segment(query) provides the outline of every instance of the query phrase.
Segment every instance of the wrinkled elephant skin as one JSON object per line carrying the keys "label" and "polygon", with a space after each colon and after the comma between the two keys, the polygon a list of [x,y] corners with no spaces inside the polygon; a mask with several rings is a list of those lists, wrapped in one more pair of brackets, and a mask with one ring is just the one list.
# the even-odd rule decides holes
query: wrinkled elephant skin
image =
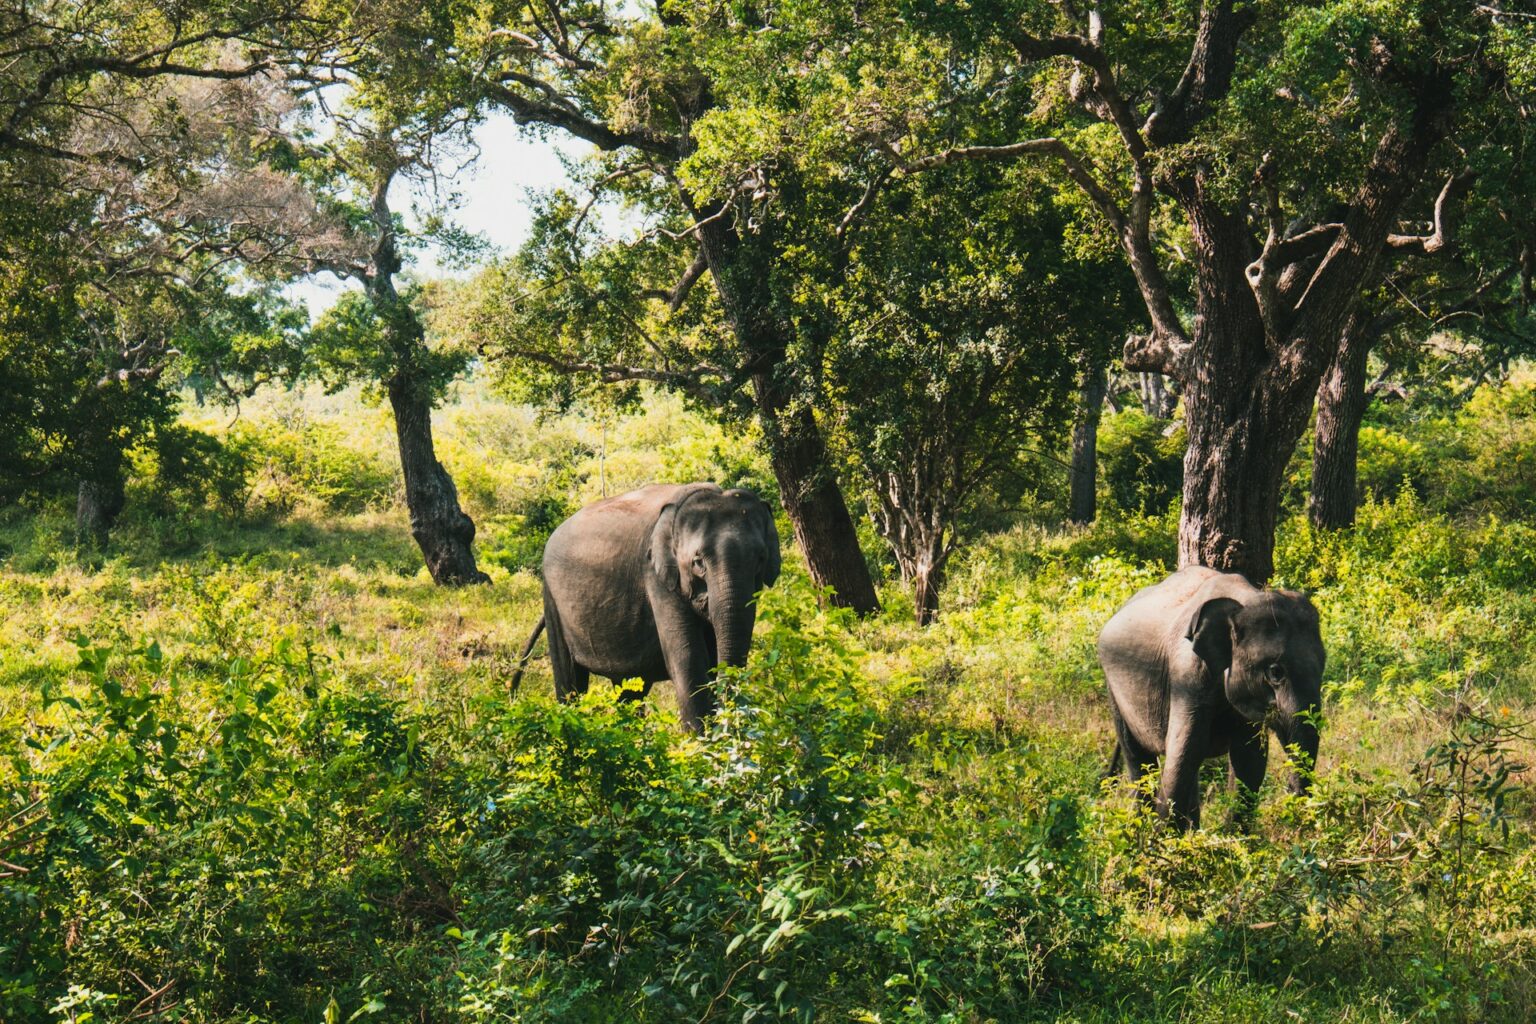
{"label": "wrinkled elephant skin", "polygon": [[562,523],[549,538],[543,560],[544,609],[556,694],[565,699],[584,692],[593,673],[617,682],[638,677],[646,686],[668,678],[675,684],[681,718],[688,728],[698,733],[716,704],[710,678],[717,665],[741,666],[746,661],[755,619],[754,595],[777,579],[781,563],[779,539],[769,508],[749,490],[722,490],[712,483],[654,485],[591,504]]}
{"label": "wrinkled elephant skin", "polygon": [[[1162,772],[1154,802],[1158,812],[1181,828],[1198,827],[1200,818],[1199,766],[1203,759],[1225,755],[1229,758],[1229,778],[1238,791],[1237,825],[1249,824],[1266,768],[1269,730],[1299,751],[1298,762],[1310,770],[1319,749],[1316,723],[1325,658],[1317,611],[1299,592],[1256,588],[1241,575],[1190,566],[1134,595],[1103,628],[1098,641],[1099,659],[1105,674],[1122,761],[1133,781],[1161,762]],[[1306,772],[1292,776],[1291,791],[1305,791]]]}

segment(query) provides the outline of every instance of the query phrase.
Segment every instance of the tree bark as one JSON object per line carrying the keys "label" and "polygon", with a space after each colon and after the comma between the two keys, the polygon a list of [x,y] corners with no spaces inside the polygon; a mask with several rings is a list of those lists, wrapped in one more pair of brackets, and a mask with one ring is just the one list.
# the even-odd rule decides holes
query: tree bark
{"label": "tree bark", "polygon": [[86,545],[103,546],[107,542],[110,532],[125,506],[125,483],[121,464],[101,466],[92,478],[79,480],[76,514],[77,542]]}
{"label": "tree bark", "polygon": [[1284,469],[1306,425],[1311,402],[1327,356],[1301,345],[1295,351],[1313,353],[1311,358],[1274,359],[1265,324],[1245,274],[1253,244],[1244,217],[1207,196],[1198,178],[1181,197],[1188,213],[1197,254],[1196,307],[1191,351],[1183,386],[1187,439],[1179,536],[1179,566],[1200,565],[1243,575],[1262,587],[1273,573],[1274,536]]}
{"label": "tree bark", "polygon": [[476,530],[473,520],[459,507],[455,485],[435,454],[431,422],[431,404],[410,381],[402,381],[398,375],[386,388],[394,416],[412,535],[421,550],[431,577],[438,585],[460,585],[490,582],[488,576],[477,568],[472,546]]}
{"label": "tree bark", "polygon": [[1096,447],[1098,430],[1107,387],[1107,367],[1101,364],[1086,368],[1073,430],[1069,493],[1069,520],[1078,526],[1092,523],[1096,517],[1097,459]]}
{"label": "tree bark", "polygon": [[1369,401],[1366,391],[1367,364],[1372,340],[1370,331],[1353,322],[1345,331],[1338,350],[1318,390],[1312,473],[1308,510],[1311,523],[1320,530],[1344,530],[1354,525],[1359,500],[1357,479],[1360,426]]}
{"label": "tree bark", "polygon": [[1205,565],[1222,571],[1241,573],[1260,587],[1273,575],[1274,538],[1284,469],[1306,423],[1306,405],[1241,388],[1248,375],[1240,372],[1211,374],[1186,392],[1186,426],[1189,442],[1184,464],[1184,482],[1179,537],[1179,565]]}
{"label": "tree bark", "polygon": [[815,585],[832,589],[834,601],[865,616],[881,609],[843,493],[830,469],[824,437],[809,407],[791,408],[771,373],[754,377],[754,391],[770,449],[770,462],[784,507]]}

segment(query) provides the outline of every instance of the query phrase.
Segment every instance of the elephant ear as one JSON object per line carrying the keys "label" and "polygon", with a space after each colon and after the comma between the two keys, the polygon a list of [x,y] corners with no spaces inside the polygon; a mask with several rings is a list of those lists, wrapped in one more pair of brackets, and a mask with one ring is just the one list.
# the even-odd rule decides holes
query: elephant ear
{"label": "elephant ear", "polygon": [[1230,667],[1232,660],[1232,619],[1242,607],[1241,602],[1225,597],[1215,597],[1205,601],[1196,609],[1187,628],[1186,636],[1193,646],[1195,652],[1213,671],[1223,672]]}
{"label": "elephant ear", "polygon": [[759,501],[754,512],[762,532],[765,546],[765,560],[761,587],[773,586],[779,576],[782,565],[781,545],[776,526],[771,513],[766,506]]}
{"label": "elephant ear", "polygon": [[663,508],[652,530],[650,552],[650,564],[665,590],[676,593],[681,589],[681,575],[676,560],[673,547],[673,533],[676,519],[677,505],[672,502]]}

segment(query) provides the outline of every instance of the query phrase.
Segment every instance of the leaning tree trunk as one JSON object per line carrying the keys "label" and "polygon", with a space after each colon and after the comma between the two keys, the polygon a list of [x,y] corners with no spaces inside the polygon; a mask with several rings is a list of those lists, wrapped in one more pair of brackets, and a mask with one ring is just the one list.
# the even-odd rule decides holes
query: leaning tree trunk
{"label": "leaning tree trunk", "polygon": [[114,462],[109,465],[100,466],[91,478],[80,480],[77,493],[76,524],[78,542],[86,545],[103,546],[125,505],[125,481],[120,463]]}
{"label": "leaning tree trunk", "polygon": [[1311,486],[1308,505],[1309,517],[1315,527],[1325,530],[1347,529],[1354,524],[1359,499],[1357,482],[1359,431],[1369,401],[1366,389],[1367,364],[1372,341],[1371,332],[1353,322],[1344,332],[1339,349],[1318,390]]}
{"label": "leaning tree trunk", "polygon": [[771,374],[759,374],[754,380],[754,388],[770,449],[770,463],[779,487],[780,498],[816,586],[831,588],[834,601],[866,616],[881,608],[853,521],[840,487],[831,470],[824,438],[809,407],[789,408]]}
{"label": "leaning tree trunk", "polygon": [[383,322],[394,361],[394,373],[384,382],[393,412],[412,535],[421,550],[433,581],[439,585],[463,585],[489,582],[489,577],[478,569],[471,546],[476,532],[472,519],[461,510],[453,481],[436,456],[431,423],[433,396],[419,365],[425,351],[424,328],[415,311],[398,294],[392,279],[401,267],[388,195],[393,169],[376,180],[372,198],[372,215],[378,233],[372,258],[373,270],[363,282],[375,312]]}
{"label": "leaning tree trunk", "polygon": [[461,510],[453,481],[436,457],[431,426],[431,404],[417,383],[398,375],[389,384],[387,390],[394,416],[412,535],[421,550],[434,582],[440,585],[459,585],[488,582],[490,578],[477,567],[472,548],[476,528],[471,518]]}
{"label": "leaning tree trunk", "polygon": [[1087,367],[1081,391],[1073,431],[1069,492],[1069,520],[1074,524],[1085,525],[1093,522],[1096,517],[1097,461],[1097,435],[1107,388],[1107,368],[1101,364]]}
{"label": "leaning tree trunk", "polygon": [[684,200],[700,224],[698,239],[725,313],[747,364],[753,367],[751,378],[754,404],[763,427],[780,496],[812,578],[818,586],[831,588],[834,602],[864,615],[879,611],[880,605],[852,518],[829,459],[825,439],[810,407],[794,400],[785,378],[787,339],[794,327],[779,318],[769,285],[773,272],[773,247],[761,232],[745,242],[720,209],[699,210],[685,191]]}

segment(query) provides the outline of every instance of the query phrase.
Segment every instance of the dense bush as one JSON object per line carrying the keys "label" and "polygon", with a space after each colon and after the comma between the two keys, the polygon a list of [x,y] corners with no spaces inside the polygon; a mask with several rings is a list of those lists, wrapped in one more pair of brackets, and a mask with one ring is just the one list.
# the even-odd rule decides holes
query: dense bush
{"label": "dense bush", "polygon": [[250,504],[255,511],[286,514],[310,504],[329,512],[354,513],[395,502],[400,486],[398,465],[380,458],[376,453],[349,443],[349,438],[338,424],[299,415],[286,419],[236,424],[231,437],[248,452],[253,468]]}
{"label": "dense bush", "polygon": [[238,438],[224,437],[182,424],[171,424],[157,428],[149,442],[130,451],[130,478],[133,486],[129,501],[161,516],[190,516],[209,509],[227,517],[238,517],[247,510],[253,469],[251,446]]}
{"label": "dense bush", "polygon": [[1098,449],[1101,491],[1110,510],[1148,514],[1162,513],[1181,494],[1186,436],[1181,422],[1161,420],[1134,408],[1126,408],[1120,412],[1103,416],[1098,435]]}

